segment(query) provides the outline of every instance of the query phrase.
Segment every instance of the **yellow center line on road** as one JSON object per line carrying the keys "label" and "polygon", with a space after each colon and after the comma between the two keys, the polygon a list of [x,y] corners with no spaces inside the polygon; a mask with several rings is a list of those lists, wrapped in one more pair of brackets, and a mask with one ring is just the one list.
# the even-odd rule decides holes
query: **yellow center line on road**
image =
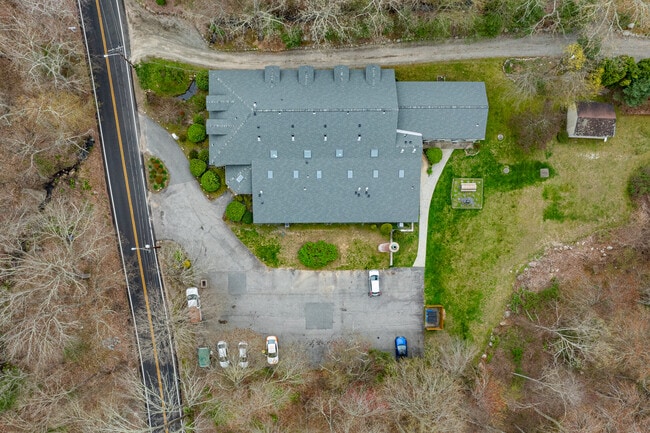
{"label": "yellow center line on road", "polygon": [[[117,135],[121,158],[122,165],[131,220],[132,228],[134,235],[137,256],[145,303],[150,331],[155,366],[162,407],[163,422],[165,427],[165,432],[168,432],[167,421],[167,417],[165,407],[165,400],[161,373],[160,368],[152,318],[141,255],[139,247],[136,226],[127,172],[119,122],[110,65],[109,57],[105,57],[106,62],[111,98],[113,106],[113,112],[116,124]],[[99,0],[95,0],[96,4],[104,53],[108,53]]]}

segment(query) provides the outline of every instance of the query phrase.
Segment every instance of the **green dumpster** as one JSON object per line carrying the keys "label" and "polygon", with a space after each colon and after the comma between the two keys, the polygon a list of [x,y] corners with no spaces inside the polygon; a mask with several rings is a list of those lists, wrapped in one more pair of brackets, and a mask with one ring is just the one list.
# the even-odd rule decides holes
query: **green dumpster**
{"label": "green dumpster", "polygon": [[208,347],[199,347],[198,350],[198,359],[199,367],[204,368],[210,367],[210,348]]}

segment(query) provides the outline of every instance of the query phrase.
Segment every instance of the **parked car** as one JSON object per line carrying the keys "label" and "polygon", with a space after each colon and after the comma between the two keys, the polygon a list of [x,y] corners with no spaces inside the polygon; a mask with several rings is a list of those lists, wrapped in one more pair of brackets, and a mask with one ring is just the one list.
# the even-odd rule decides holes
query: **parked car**
{"label": "parked car", "polygon": [[381,292],[379,284],[379,270],[371,270],[368,273],[369,285],[369,289],[368,296],[380,296]]}
{"label": "parked car", "polygon": [[247,354],[248,347],[248,343],[244,342],[239,342],[238,347],[239,361],[238,363],[239,367],[244,368],[248,367],[249,364],[248,359],[248,352]]}
{"label": "parked car", "polygon": [[199,292],[197,287],[191,287],[186,289],[187,304],[189,312],[190,323],[196,323],[201,322],[202,318]]}
{"label": "parked car", "polygon": [[207,368],[210,367],[210,361],[211,351],[209,347],[205,346],[202,346],[198,348],[198,361],[199,367],[203,368]]}
{"label": "parked car", "polygon": [[398,360],[402,358],[406,358],[408,355],[407,341],[405,337],[401,336],[399,336],[395,338],[395,351],[396,357]]}
{"label": "parked car", "polygon": [[278,355],[278,340],[276,336],[268,336],[266,339],[266,348],[267,362],[272,365],[277,364],[279,360]]}
{"label": "parked car", "polygon": [[224,341],[219,341],[217,344],[217,355],[219,363],[219,365],[223,368],[227,368],[230,364],[228,356],[228,346],[226,342]]}

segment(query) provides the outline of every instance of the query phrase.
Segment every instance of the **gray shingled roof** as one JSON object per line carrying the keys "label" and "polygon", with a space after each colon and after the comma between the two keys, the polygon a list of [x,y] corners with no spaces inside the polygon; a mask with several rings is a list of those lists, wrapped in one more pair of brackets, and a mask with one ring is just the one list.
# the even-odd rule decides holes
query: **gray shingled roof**
{"label": "gray shingled roof", "polygon": [[421,132],[424,140],[476,141],[484,139],[487,122],[488,105],[484,82],[397,82],[397,89],[399,109],[398,125],[400,129]]}
{"label": "gray shingled roof", "polygon": [[[205,102],[211,118],[205,123],[210,139],[210,164],[226,167],[226,182],[235,193],[253,193],[254,221],[260,223],[413,222],[418,219],[422,136],[418,133],[431,118],[430,114],[407,116],[406,127],[401,128],[398,101],[398,93],[393,70],[382,70],[377,65],[353,71],[340,65],[331,70],[315,70],[310,67],[302,67],[297,70],[284,70],[271,66],[264,70],[228,71],[210,71],[210,94]],[[406,101],[419,102],[412,88],[408,88]],[[466,97],[469,103],[474,94],[470,92]]]}

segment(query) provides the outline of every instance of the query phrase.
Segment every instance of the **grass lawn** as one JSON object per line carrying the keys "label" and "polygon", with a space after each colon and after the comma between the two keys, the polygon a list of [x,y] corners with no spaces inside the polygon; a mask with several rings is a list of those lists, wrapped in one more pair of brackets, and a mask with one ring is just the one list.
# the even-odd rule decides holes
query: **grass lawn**
{"label": "grass lawn", "polygon": [[[452,333],[472,340],[483,341],[491,329],[500,321],[518,271],[532,259],[554,243],[569,243],[595,232],[606,234],[606,229],[623,223],[627,220],[631,208],[625,192],[628,176],[637,166],[650,161],[650,123],[644,117],[618,116],[617,136],[607,142],[587,140],[571,140],[566,144],[553,143],[545,150],[524,154],[513,138],[506,120],[519,110],[542,105],[542,99],[522,100],[513,95],[510,83],[501,71],[502,60],[484,60],[464,63],[425,65],[396,68],[399,80],[431,80],[442,74],[449,80],[485,80],[490,106],[487,134],[478,155],[468,157],[461,151],[454,152],[439,181],[431,204],[425,278],[425,302],[429,304],[443,304],[447,311],[446,329]],[[452,179],[463,177],[484,178],[484,201],[482,210],[454,210],[451,205]],[[546,179],[539,178],[539,168],[549,167],[550,177]],[[509,174],[502,173],[506,164],[509,168]],[[505,135],[502,141],[497,140],[498,133]]]}

